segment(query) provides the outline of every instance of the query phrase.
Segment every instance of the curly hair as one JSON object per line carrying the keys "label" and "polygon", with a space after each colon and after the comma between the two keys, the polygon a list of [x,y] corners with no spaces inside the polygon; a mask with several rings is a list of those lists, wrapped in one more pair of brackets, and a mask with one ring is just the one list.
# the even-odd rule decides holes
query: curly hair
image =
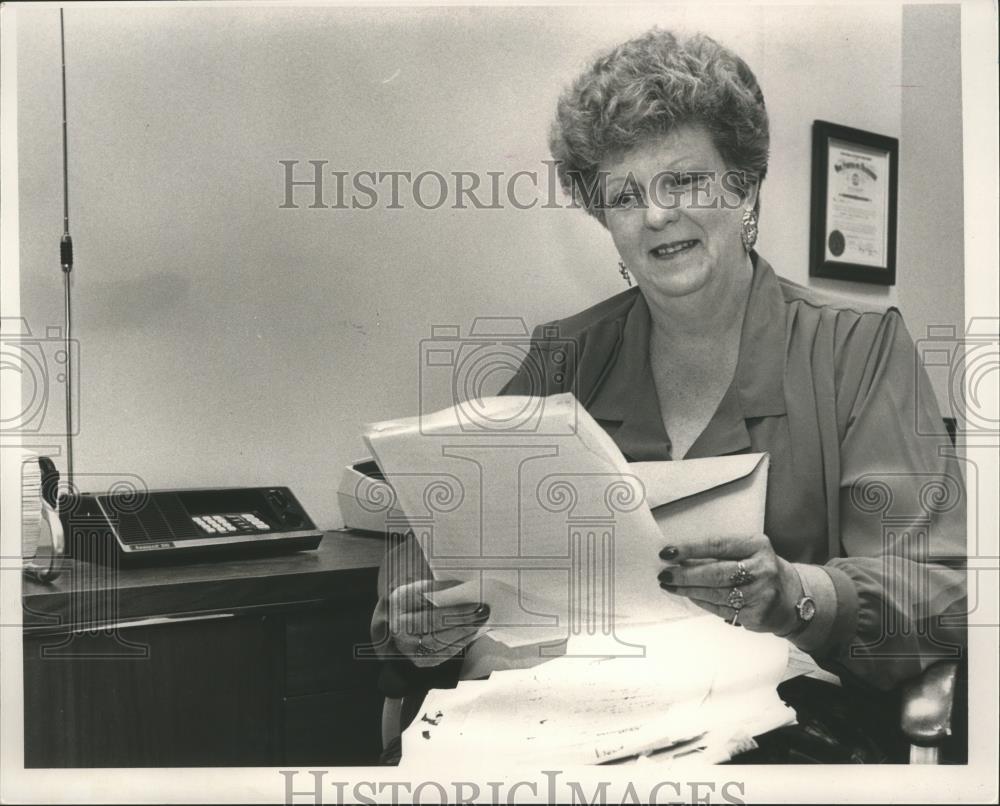
{"label": "curly hair", "polygon": [[604,225],[604,203],[595,187],[600,161],[626,151],[653,136],[666,134],[677,125],[700,124],[708,130],[715,146],[730,169],[742,171],[759,185],[767,173],[769,129],[763,94],[752,71],[741,58],[706,35],[698,34],[682,40],[669,31],[655,28],[600,55],[560,97],[550,136],[550,147],[562,188]]}

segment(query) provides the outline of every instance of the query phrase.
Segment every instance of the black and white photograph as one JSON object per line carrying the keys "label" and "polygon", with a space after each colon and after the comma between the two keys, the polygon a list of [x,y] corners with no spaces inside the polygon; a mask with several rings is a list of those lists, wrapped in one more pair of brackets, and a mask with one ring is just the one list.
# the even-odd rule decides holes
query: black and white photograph
{"label": "black and white photograph", "polygon": [[0,800],[4,803],[997,803],[1000,736],[1000,274],[996,2],[354,4],[214,1],[0,3],[0,706]]}

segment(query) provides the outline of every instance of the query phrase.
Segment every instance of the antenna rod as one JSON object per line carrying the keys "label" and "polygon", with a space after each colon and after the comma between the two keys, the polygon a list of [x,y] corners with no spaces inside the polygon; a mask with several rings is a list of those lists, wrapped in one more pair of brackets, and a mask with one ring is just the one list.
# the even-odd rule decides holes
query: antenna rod
{"label": "antenna rod", "polygon": [[71,301],[71,273],[73,266],[73,247],[69,229],[68,156],[66,81],[65,41],[64,30],[64,12],[60,7],[60,37],[62,80],[62,123],[63,145],[63,209],[64,229],[60,244],[61,265],[64,278],[64,300],[66,377],[65,392],[66,402],[67,486],[72,492],[73,476],[73,449],[72,396],[73,380],[71,326],[72,328]]}
{"label": "antenna rod", "polygon": [[72,271],[72,243],[69,231],[68,165],[67,109],[66,92],[66,71],[65,52],[64,19],[63,9],[60,8],[61,77],[62,81],[62,119],[63,141],[63,176],[64,204],[63,208],[64,230],[62,242],[66,247],[61,248],[61,253],[63,270],[67,272]]}

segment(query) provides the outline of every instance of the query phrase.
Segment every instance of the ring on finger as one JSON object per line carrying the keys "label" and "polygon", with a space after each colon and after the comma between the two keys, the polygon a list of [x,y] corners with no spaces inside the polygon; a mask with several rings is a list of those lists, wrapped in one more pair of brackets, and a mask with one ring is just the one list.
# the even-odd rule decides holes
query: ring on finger
{"label": "ring on finger", "polygon": [[744,593],[737,587],[733,587],[729,593],[727,602],[729,606],[738,612],[738,611],[742,609],[744,605]]}
{"label": "ring on finger", "polygon": [[736,569],[730,577],[730,581],[734,587],[736,587],[753,582],[754,578],[753,574],[747,569],[742,561],[738,561],[736,565]]}

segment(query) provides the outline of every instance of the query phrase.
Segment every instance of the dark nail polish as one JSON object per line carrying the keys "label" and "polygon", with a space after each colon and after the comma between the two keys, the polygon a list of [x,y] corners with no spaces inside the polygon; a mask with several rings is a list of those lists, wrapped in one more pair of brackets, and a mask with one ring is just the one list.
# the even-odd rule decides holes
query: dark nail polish
{"label": "dark nail polish", "polygon": [[668,584],[665,584],[661,582],[660,587],[664,590],[670,592],[674,592],[677,590],[677,586]]}
{"label": "dark nail polish", "polygon": [[476,619],[484,619],[489,617],[490,611],[489,605],[484,603],[477,607],[473,614]]}
{"label": "dark nail polish", "polygon": [[678,555],[678,549],[675,547],[669,546],[662,549],[659,553],[659,557],[664,560],[671,560],[675,559]]}
{"label": "dark nail polish", "polygon": [[671,571],[667,570],[662,570],[658,575],[658,580],[662,583],[669,583],[673,582],[673,575]]}

